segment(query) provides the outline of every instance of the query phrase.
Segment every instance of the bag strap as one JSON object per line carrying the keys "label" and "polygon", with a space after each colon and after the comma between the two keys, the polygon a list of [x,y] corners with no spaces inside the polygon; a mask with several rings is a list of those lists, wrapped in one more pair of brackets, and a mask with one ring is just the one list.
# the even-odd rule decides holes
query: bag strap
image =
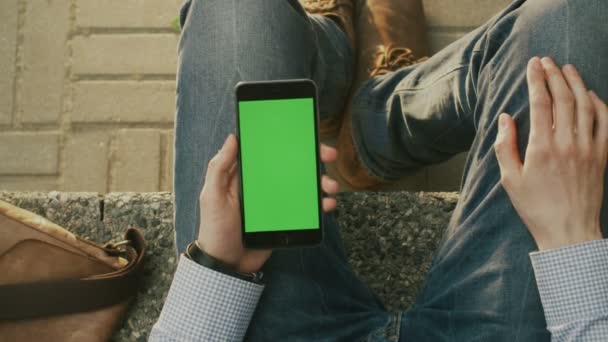
{"label": "bag strap", "polygon": [[72,279],[4,285],[0,285],[0,320],[17,320],[90,311],[109,306],[125,301],[135,294],[142,280],[143,272],[143,260],[146,248],[144,238],[140,231],[134,228],[128,228],[124,238],[130,242],[126,247],[128,264],[115,272],[79,279]]}

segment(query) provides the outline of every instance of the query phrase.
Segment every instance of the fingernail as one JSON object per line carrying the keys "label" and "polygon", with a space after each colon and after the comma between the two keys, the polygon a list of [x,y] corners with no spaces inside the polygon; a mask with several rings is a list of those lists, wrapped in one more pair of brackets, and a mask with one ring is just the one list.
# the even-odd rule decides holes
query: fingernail
{"label": "fingernail", "polygon": [[576,72],[576,68],[571,64],[567,64],[563,67],[564,69],[565,70],[569,72]]}
{"label": "fingernail", "polygon": [[596,97],[597,99],[597,94],[592,90],[588,90],[589,94],[593,97]]}
{"label": "fingernail", "polygon": [[503,130],[508,128],[507,121],[505,115],[501,115],[499,118],[499,129],[501,129]]}
{"label": "fingernail", "polygon": [[541,69],[542,67],[542,66],[540,62],[540,58],[535,56],[535,57],[532,58],[531,63],[532,61],[531,66],[536,69]]}
{"label": "fingernail", "polygon": [[541,63],[544,68],[550,67],[553,63],[550,57],[544,57],[541,59]]}

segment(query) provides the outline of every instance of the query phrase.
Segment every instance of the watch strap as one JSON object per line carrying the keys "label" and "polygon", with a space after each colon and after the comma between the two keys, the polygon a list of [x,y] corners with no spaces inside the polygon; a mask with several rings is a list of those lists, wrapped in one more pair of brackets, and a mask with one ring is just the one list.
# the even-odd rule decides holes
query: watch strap
{"label": "watch strap", "polygon": [[227,264],[203,251],[200,247],[198,241],[194,241],[188,245],[184,254],[188,258],[200,265],[218,272],[247,281],[260,284],[263,283],[263,272],[253,272],[249,273],[237,271],[234,267]]}

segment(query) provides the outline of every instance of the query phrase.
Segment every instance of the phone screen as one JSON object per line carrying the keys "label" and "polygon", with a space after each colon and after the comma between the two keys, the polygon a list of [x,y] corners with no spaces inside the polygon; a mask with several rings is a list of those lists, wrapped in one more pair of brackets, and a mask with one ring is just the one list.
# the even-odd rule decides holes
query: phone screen
{"label": "phone screen", "polygon": [[320,229],[319,200],[315,122],[315,107],[314,98],[298,98],[239,101],[239,129],[242,193],[243,201],[244,229],[246,233]]}

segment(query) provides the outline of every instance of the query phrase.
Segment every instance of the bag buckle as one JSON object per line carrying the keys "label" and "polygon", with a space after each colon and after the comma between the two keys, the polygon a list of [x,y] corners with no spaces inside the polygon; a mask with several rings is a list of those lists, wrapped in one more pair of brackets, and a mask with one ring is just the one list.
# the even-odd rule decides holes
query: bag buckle
{"label": "bag buckle", "polygon": [[118,247],[129,245],[131,244],[131,241],[129,240],[121,240],[123,241],[114,242],[110,242],[106,243],[103,247],[107,249],[116,250],[118,249]]}

